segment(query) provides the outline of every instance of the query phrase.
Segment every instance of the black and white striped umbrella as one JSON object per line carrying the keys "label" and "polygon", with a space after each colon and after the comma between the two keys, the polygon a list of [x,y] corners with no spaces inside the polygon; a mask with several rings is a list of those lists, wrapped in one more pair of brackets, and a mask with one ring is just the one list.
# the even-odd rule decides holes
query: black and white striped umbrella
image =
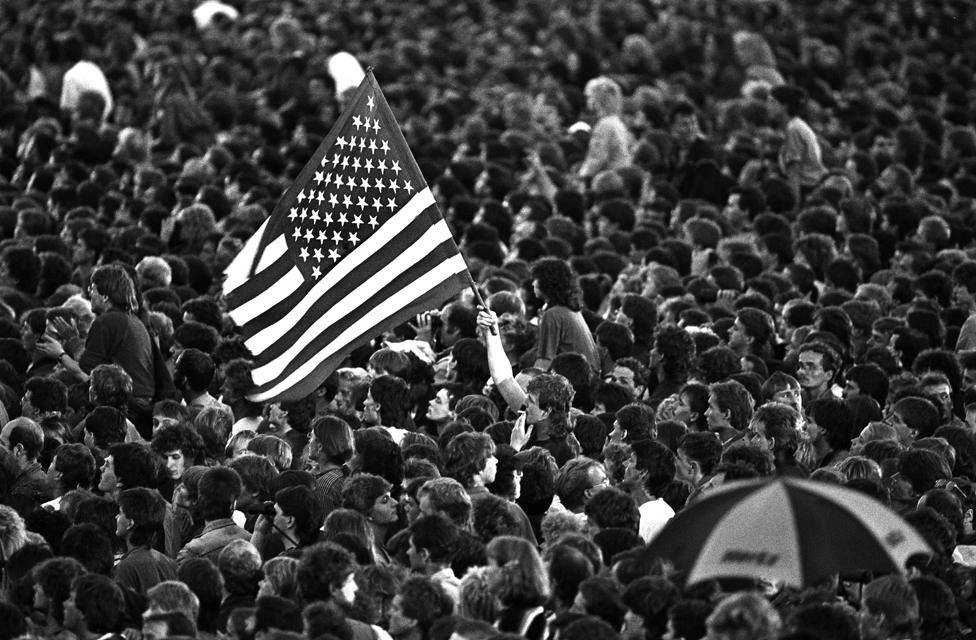
{"label": "black and white striped umbrella", "polygon": [[648,545],[647,554],[667,559],[678,569],[686,572],[688,584],[719,578],[762,578],[799,587],[806,586],[835,573],[848,574],[863,571],[903,573],[907,559],[916,553],[931,554],[931,550],[920,535],[897,514],[879,502],[861,493],[834,485],[791,478],[779,478],[772,480],[734,482],[719,488],[674,517]]}

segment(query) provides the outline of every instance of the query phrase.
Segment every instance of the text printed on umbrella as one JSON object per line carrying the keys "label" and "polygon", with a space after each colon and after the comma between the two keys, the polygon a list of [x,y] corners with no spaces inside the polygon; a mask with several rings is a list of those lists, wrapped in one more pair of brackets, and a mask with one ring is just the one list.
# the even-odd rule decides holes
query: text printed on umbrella
{"label": "text printed on umbrella", "polygon": [[724,552],[722,559],[722,563],[751,564],[762,566],[772,566],[776,564],[780,557],[778,554],[768,552],[730,549]]}

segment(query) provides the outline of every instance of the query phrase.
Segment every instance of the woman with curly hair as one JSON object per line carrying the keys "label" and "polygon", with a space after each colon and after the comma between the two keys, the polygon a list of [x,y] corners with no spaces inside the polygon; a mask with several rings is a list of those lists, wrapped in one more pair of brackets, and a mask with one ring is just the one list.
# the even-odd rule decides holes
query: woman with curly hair
{"label": "woman with curly hair", "polygon": [[538,345],[535,366],[544,370],[548,369],[553,358],[560,353],[577,352],[585,356],[593,369],[599,373],[601,369],[601,359],[593,337],[581,314],[581,292],[577,276],[566,262],[555,258],[542,258],[532,266],[532,284],[536,295],[545,302],[539,324]]}

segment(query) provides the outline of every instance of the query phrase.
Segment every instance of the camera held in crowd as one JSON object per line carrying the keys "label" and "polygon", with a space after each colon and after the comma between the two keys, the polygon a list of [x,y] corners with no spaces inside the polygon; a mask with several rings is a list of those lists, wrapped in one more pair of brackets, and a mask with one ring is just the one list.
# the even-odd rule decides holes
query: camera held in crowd
{"label": "camera held in crowd", "polygon": [[249,506],[242,511],[245,513],[251,515],[255,514],[260,515],[264,515],[272,519],[276,516],[275,503],[272,501],[266,501],[262,503],[257,503]]}

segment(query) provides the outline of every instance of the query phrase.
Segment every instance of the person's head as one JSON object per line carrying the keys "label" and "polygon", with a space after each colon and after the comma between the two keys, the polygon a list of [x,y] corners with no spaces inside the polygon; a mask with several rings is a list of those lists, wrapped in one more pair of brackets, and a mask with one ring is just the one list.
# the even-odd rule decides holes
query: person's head
{"label": "person's head", "polygon": [[536,261],[532,267],[532,283],[536,294],[551,306],[564,306],[573,310],[579,310],[581,306],[581,293],[577,276],[573,271],[568,262],[555,258],[543,258]]}
{"label": "person's head", "polygon": [[207,470],[200,479],[198,485],[198,505],[199,511],[204,520],[209,521],[230,517],[243,488],[243,484],[239,475],[232,469],[224,467],[215,467]]}
{"label": "person's head", "polygon": [[745,592],[728,596],[718,604],[706,622],[709,638],[713,640],[738,640],[746,638],[753,640],[773,640],[778,637],[781,626],[780,616],[768,601],[759,594]]}
{"label": "person's head", "polygon": [[810,602],[795,609],[788,622],[793,634],[811,633],[819,637],[827,637],[837,640],[861,640],[859,632],[857,614],[854,609],[845,603]]}
{"label": "person's head", "polygon": [[623,441],[632,442],[656,437],[655,417],[653,411],[648,405],[633,401],[618,409],[615,413],[614,432],[623,432]]}
{"label": "person's head", "polygon": [[312,421],[312,435],[309,442],[309,456],[315,460],[334,464],[340,466],[347,463],[352,458],[355,448],[354,438],[352,430],[347,422],[335,416],[319,416]]}
{"label": "person's head", "polygon": [[237,508],[243,510],[256,504],[260,504],[273,498],[279,475],[278,471],[271,461],[266,457],[258,455],[244,455],[227,461],[224,466],[236,471],[242,480],[243,487],[242,492],[238,499]]}
{"label": "person's head", "polygon": [[89,385],[91,402],[97,406],[109,406],[124,411],[133,392],[132,379],[120,366],[112,364],[103,364],[97,366],[91,371]]}
{"label": "person's head", "polygon": [[27,538],[25,524],[24,520],[18,512],[11,507],[4,505],[0,505],[0,552],[4,561],[27,544]]}
{"label": "person's head", "polygon": [[212,357],[208,354],[196,348],[185,348],[176,358],[174,366],[174,383],[178,389],[194,396],[200,395],[208,389],[214,378],[216,371],[216,367]]}
{"label": "person's head", "polygon": [[279,472],[290,469],[292,465],[293,452],[290,444],[282,438],[272,434],[260,434],[248,442],[247,449],[257,455],[269,459],[274,465]]}
{"label": "person's head", "polygon": [[692,430],[704,431],[706,424],[705,414],[708,408],[709,389],[708,385],[698,382],[689,382],[680,388],[678,395],[678,404],[673,418],[685,424]]}
{"label": "person's head", "polygon": [[919,605],[917,595],[906,578],[900,575],[889,575],[874,579],[863,587],[861,598],[861,613],[860,621],[861,637],[867,639],[892,637],[901,634],[913,635],[919,622]]}
{"label": "person's head", "polygon": [[576,513],[581,513],[588,499],[598,490],[609,485],[609,480],[604,466],[599,461],[579,456],[566,462],[556,475],[555,490],[557,495],[565,508]]}
{"label": "person's head", "polygon": [[355,598],[357,587],[354,576],[356,565],[353,554],[337,544],[327,542],[313,545],[304,551],[297,569],[297,578],[300,595],[308,603],[316,600],[327,601],[334,601],[342,605],[350,606]]}
{"label": "person's head", "polygon": [[797,367],[798,380],[803,388],[812,392],[819,392],[829,387],[838,372],[840,364],[836,352],[824,343],[816,341],[800,346]]}
{"label": "person's head", "polygon": [[470,306],[462,302],[451,302],[443,308],[440,315],[441,324],[437,337],[441,347],[446,349],[451,347],[459,340],[463,338],[475,338],[477,334],[477,312]]}
{"label": "person's head", "polygon": [[881,406],[885,403],[888,392],[888,376],[880,366],[872,362],[868,362],[855,365],[849,368],[845,373],[846,384],[845,395],[866,395],[876,400]]}
{"label": "person's head", "polygon": [[216,621],[220,606],[224,596],[224,579],[215,563],[205,557],[191,557],[180,563],[177,570],[177,579],[187,585],[191,591],[199,600],[201,612],[199,616],[199,622],[202,628],[207,631],[215,631]]}
{"label": "person's head", "polygon": [[774,322],[767,312],[757,309],[748,307],[739,310],[732,327],[730,327],[728,345],[740,355],[753,354],[763,357],[771,356],[771,343],[776,337]]}
{"label": "person's head", "polygon": [[568,428],[569,415],[575,392],[568,379],[558,374],[540,374],[532,379],[525,388],[529,399],[526,419],[529,424],[534,424],[542,419],[547,419],[550,425],[550,429],[556,437],[563,436]]}
{"label": "person's head", "polygon": [[714,432],[691,432],[682,437],[678,445],[675,458],[675,478],[691,487],[695,487],[707,476],[711,473],[720,460],[722,452],[722,445],[719,437]]}
{"label": "person's head", "polygon": [[142,638],[153,639],[172,637],[196,637],[198,630],[195,621],[191,620],[184,612],[170,612],[149,614],[142,617]]}
{"label": "person's head", "polygon": [[263,577],[259,584],[258,596],[273,595],[285,598],[295,598],[298,592],[297,571],[299,559],[287,556],[277,556],[265,561],[262,570]]}
{"label": "person's head", "polygon": [[420,510],[424,515],[442,514],[452,521],[455,525],[462,529],[468,529],[471,521],[472,505],[470,497],[462,484],[453,478],[444,477],[426,481],[417,492],[417,499]]}
{"label": "person's head", "polygon": [[677,325],[671,324],[667,325],[659,325],[655,336],[654,345],[650,358],[650,364],[661,369],[662,375],[670,380],[685,381],[690,370],[696,354],[696,348],[694,340],[687,330]]}
{"label": "person's head", "polygon": [[623,99],[621,89],[617,82],[605,75],[589,80],[585,86],[584,93],[588,107],[600,117],[619,113],[623,110]]}
{"label": "person's head", "polygon": [[296,602],[282,597],[271,595],[257,597],[255,603],[254,624],[255,640],[268,640],[279,637],[284,633],[293,633],[299,638],[303,629],[303,622],[301,610]]}
{"label": "person's head", "polygon": [[935,487],[937,480],[948,480],[951,476],[951,467],[946,459],[933,451],[913,447],[898,455],[898,472],[910,485],[911,489],[916,496],[920,495]]}
{"label": "person's head", "polygon": [[97,312],[101,312],[111,308],[127,311],[134,311],[138,306],[135,285],[127,272],[122,266],[114,264],[97,267],[92,273],[89,293],[93,308]]}
{"label": "person's head", "polygon": [[759,407],[753,415],[749,423],[749,432],[748,436],[753,443],[769,449],[780,459],[791,459],[796,450],[798,442],[798,430],[800,425],[801,417],[793,408],[785,404],[776,402],[768,402]]}
{"label": "person's head", "polygon": [[98,487],[102,492],[113,495],[122,490],[137,487],[155,488],[157,484],[158,472],[158,460],[149,446],[143,443],[119,443],[109,446],[109,453],[104,462],[101,469],[101,475]]}
{"label": "person's head", "polygon": [[503,606],[536,606],[546,601],[550,593],[548,579],[541,558],[533,545],[523,538],[512,536],[499,536],[490,541],[486,548],[489,566],[499,569],[491,578],[491,590]]}
{"label": "person's head", "polygon": [[774,401],[783,403],[789,405],[801,414],[803,410],[802,403],[801,387],[797,379],[781,371],[777,371],[770,375],[761,387],[761,394],[764,401]]}
{"label": "person's head", "polygon": [[299,546],[307,546],[314,543],[317,539],[325,518],[321,500],[311,488],[299,485],[281,489],[275,493],[274,499],[276,512],[274,525],[280,530],[292,533]]}
{"label": "person's head", "polygon": [[40,563],[33,570],[34,591],[33,608],[48,612],[53,619],[59,623],[63,623],[64,604],[71,594],[71,586],[76,578],[87,573],[85,567],[75,559],[64,557],[54,557]]}
{"label": "person's head", "polygon": [[257,549],[247,540],[235,539],[224,546],[218,555],[216,565],[223,579],[225,591],[229,594],[254,596],[258,589],[258,585],[261,575],[261,556]]}
{"label": "person's head", "polygon": [[90,489],[94,478],[95,466],[95,460],[89,448],[81,443],[70,443],[58,446],[51,464],[49,475],[57,484],[57,492],[62,495],[74,489]]}
{"label": "person's head", "polygon": [[391,484],[381,477],[366,473],[358,473],[351,476],[345,481],[341,494],[341,503],[344,508],[354,509],[363,515],[369,521],[378,525],[389,525],[397,520],[397,501],[390,496]]}
{"label": "person's head", "polygon": [[124,618],[125,604],[122,589],[111,577],[90,573],[76,577],[72,583],[70,596],[65,603],[64,622],[66,628],[80,631],[84,629],[90,633],[99,634],[116,633],[122,630]]}
{"label": "person's head", "polygon": [[615,487],[602,487],[593,492],[584,505],[584,511],[586,515],[591,529],[597,531],[612,528],[621,528],[636,532],[640,519],[640,514],[633,498],[627,493]]}
{"label": "person's head", "polygon": [[934,403],[924,398],[909,395],[898,400],[892,405],[886,415],[885,421],[894,426],[899,433],[900,438],[908,434],[913,438],[929,438],[940,425],[940,413]]}
{"label": "person's head", "polygon": [[175,424],[164,426],[154,432],[151,443],[152,448],[163,460],[168,477],[173,480],[178,480],[188,466],[201,463],[205,449],[203,440],[197,431],[186,424]]}
{"label": "person's head", "polygon": [[382,375],[372,380],[364,406],[363,421],[370,425],[382,425],[387,427],[406,428],[409,422],[408,413],[410,409],[410,394],[408,385],[403,379],[388,375]]}
{"label": "person's head", "polygon": [[410,525],[409,544],[408,556],[410,560],[411,569],[425,573],[433,573],[432,569],[439,568],[450,563],[459,531],[456,525],[444,515],[443,514],[422,515]]}
{"label": "person's head", "polygon": [[200,601],[194,593],[184,582],[176,580],[170,580],[161,582],[146,591],[146,609],[142,617],[148,617],[178,613],[184,615],[192,622],[196,621],[200,611]]}
{"label": "person's head", "polygon": [[19,467],[24,467],[36,461],[42,450],[44,443],[44,431],[33,419],[22,417],[9,421],[0,431],[0,444],[12,453]]}
{"label": "person's head", "polygon": [[445,450],[445,474],[461,483],[465,487],[488,484],[494,481],[497,468],[497,460],[494,455],[495,445],[487,434],[470,432],[457,434],[448,444]]}
{"label": "person's head", "polygon": [[153,546],[161,534],[166,507],[166,503],[157,491],[141,487],[122,490],[118,495],[119,512],[116,518],[116,535],[133,546]]}
{"label": "person's head", "polygon": [[715,383],[710,386],[709,405],[706,415],[709,430],[716,431],[729,428],[740,431],[746,428],[753,414],[753,398],[742,384],[733,380]]}
{"label": "person's head", "polygon": [[38,420],[47,415],[60,415],[67,409],[68,391],[64,383],[55,378],[47,377],[32,377],[26,381],[24,387],[25,391],[21,402],[22,416],[33,419]]}

